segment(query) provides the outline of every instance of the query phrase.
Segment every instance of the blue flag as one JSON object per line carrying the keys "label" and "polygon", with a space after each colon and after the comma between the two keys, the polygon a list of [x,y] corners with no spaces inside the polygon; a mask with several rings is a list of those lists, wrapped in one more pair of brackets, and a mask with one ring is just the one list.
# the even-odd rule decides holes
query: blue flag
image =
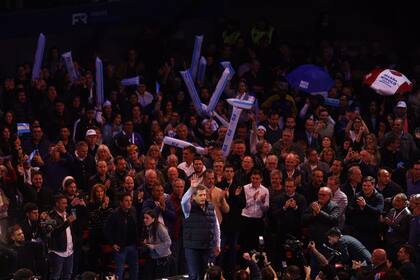
{"label": "blue flag", "polygon": [[45,48],[46,40],[46,38],[41,32],[38,38],[37,47],[35,54],[34,63],[32,70],[32,81],[39,79],[42,65]]}
{"label": "blue flag", "polygon": [[102,106],[102,105],[104,101],[104,95],[103,76],[103,65],[101,59],[100,60],[97,56],[95,65],[96,71],[96,106]]}

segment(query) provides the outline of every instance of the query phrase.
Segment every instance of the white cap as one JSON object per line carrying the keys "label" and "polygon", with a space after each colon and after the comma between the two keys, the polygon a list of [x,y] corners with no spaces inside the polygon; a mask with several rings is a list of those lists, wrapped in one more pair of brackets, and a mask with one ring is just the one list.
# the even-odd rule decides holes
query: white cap
{"label": "white cap", "polygon": [[95,130],[93,129],[89,129],[88,131],[87,129],[86,136],[96,136],[97,134]]}
{"label": "white cap", "polygon": [[266,133],[266,129],[267,130],[265,126],[261,125],[260,124],[257,128],[258,130],[261,129],[265,131]]}
{"label": "white cap", "polygon": [[112,106],[112,103],[108,100],[104,102],[103,105],[104,106]]}
{"label": "white cap", "polygon": [[404,101],[399,101],[396,106],[398,108],[407,108],[406,102]]}

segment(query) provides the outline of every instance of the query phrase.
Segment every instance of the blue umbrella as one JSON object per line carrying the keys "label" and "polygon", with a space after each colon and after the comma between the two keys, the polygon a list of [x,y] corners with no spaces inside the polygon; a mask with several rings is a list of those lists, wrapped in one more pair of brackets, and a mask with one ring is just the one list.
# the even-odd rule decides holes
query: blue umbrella
{"label": "blue umbrella", "polygon": [[323,68],[310,64],[306,64],[298,67],[288,74],[286,78],[289,83],[294,89],[309,93],[313,93],[326,92],[331,88],[334,82],[327,72]]}

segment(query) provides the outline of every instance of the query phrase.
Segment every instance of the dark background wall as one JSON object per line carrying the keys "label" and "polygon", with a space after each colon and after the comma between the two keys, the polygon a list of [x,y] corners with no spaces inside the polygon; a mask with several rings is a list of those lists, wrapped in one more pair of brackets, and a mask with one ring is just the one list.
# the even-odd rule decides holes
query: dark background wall
{"label": "dark background wall", "polygon": [[[258,17],[265,16],[276,28],[281,40],[292,42],[311,41],[322,14],[328,14],[331,29],[336,38],[357,39],[361,41],[377,41],[383,44],[387,44],[401,51],[417,46],[419,25],[414,7],[415,1],[400,1],[393,3],[382,1],[363,1],[301,0],[290,1],[274,0],[245,1],[201,0],[153,0],[147,1],[139,0],[105,1],[10,1],[13,5],[5,5],[6,1],[2,1],[0,16],[0,77],[12,74],[17,63],[32,62],[38,34],[43,31],[47,38],[47,47],[58,46],[62,52],[72,50],[76,55],[91,48],[115,62],[121,59],[126,48],[138,41],[142,26],[153,24],[164,26],[170,34],[176,34],[186,46],[191,46],[194,34],[205,34],[208,40],[214,39],[215,27],[224,19],[235,19],[240,21],[242,31],[246,31]],[[74,14],[87,14],[86,24],[81,21],[74,23]]]}

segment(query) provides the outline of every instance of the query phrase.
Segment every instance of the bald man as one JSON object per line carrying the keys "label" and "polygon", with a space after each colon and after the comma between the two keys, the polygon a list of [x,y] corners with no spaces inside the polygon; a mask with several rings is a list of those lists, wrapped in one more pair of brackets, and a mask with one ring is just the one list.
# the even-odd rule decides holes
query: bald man
{"label": "bald man", "polygon": [[329,229],[338,225],[340,213],[340,209],[336,204],[331,201],[332,196],[332,192],[330,188],[326,187],[321,187],[318,192],[318,200],[311,203],[304,213],[302,218],[303,224],[309,226],[309,238],[314,241],[318,244],[321,244],[325,242],[327,238],[326,233]]}
{"label": "bald man", "polygon": [[391,180],[391,174],[388,170],[384,169],[379,169],[377,176],[378,180],[378,182],[376,186],[377,191],[383,195],[384,199],[393,197],[397,194],[403,192],[403,190],[400,185],[399,185]]}
{"label": "bald man", "polygon": [[371,261],[373,266],[373,271],[375,275],[379,273],[384,273],[388,271],[389,267],[388,268],[388,263],[387,252],[383,249],[374,249],[372,253],[372,257]]}

